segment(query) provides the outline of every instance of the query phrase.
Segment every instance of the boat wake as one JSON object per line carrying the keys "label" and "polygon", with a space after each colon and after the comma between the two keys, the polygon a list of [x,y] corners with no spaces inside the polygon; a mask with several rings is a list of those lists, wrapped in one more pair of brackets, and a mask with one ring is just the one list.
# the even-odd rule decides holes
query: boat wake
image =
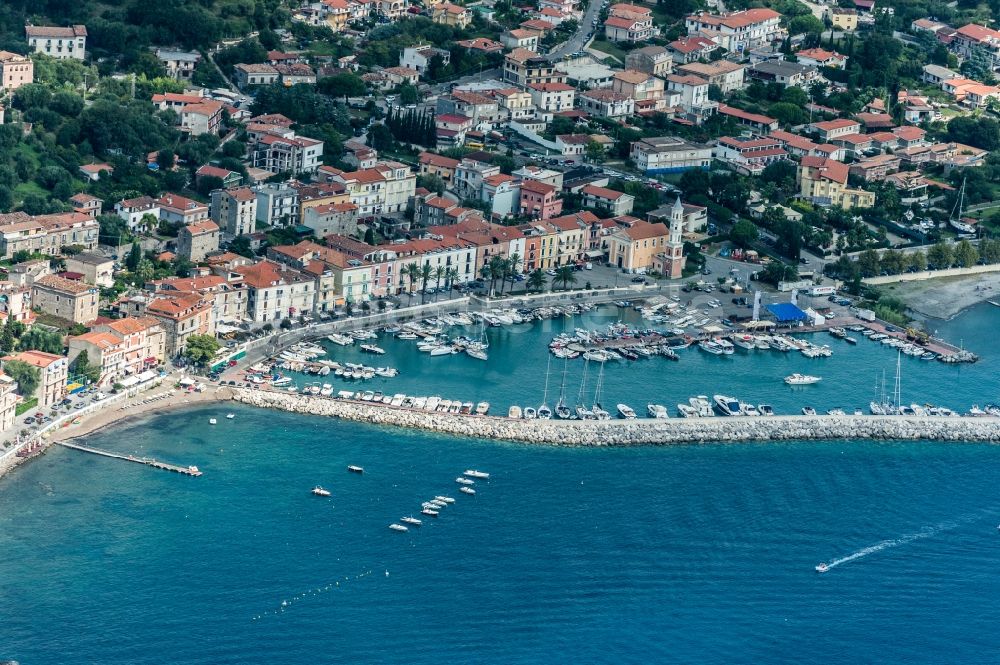
{"label": "boat wake", "polygon": [[333,592],[342,589],[353,581],[359,580],[372,574],[373,570],[366,570],[354,576],[346,576],[341,580],[337,580],[316,588],[307,590],[303,592],[282,600],[280,604],[274,608],[252,617],[250,621],[259,621],[269,616],[280,615],[291,609],[293,605],[306,599],[310,596],[313,596],[328,592]]}
{"label": "boat wake", "polygon": [[943,522],[937,525],[928,526],[916,532],[894,539],[884,540],[845,556],[826,563],[823,572],[829,571],[838,566],[852,562],[884,550],[904,545],[936,535],[956,528],[972,521],[979,517],[983,513],[977,513],[960,519]]}

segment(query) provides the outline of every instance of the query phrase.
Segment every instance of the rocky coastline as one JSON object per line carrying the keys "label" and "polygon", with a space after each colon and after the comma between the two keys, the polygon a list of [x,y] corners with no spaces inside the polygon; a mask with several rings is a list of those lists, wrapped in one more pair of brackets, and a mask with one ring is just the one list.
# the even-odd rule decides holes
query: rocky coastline
{"label": "rocky coastline", "polygon": [[867,416],[777,416],[758,418],[708,418],[656,420],[652,419],[597,421],[517,420],[499,417],[433,413],[346,400],[257,390],[235,389],[232,400],[252,406],[341,419],[378,425],[403,427],[459,436],[538,444],[569,446],[612,446],[663,445],[687,443],[770,441],[783,440],[911,440],[1000,442],[1000,418]]}

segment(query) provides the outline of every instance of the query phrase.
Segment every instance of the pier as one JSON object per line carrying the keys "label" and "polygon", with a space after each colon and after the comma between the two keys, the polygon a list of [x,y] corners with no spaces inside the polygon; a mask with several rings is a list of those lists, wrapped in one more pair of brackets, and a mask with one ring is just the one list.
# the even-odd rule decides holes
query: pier
{"label": "pier", "polygon": [[150,458],[140,457],[136,457],[132,455],[125,455],[102,450],[69,442],[55,442],[57,445],[101,456],[137,463],[194,477],[202,476],[202,472],[195,466],[184,466],[167,463]]}

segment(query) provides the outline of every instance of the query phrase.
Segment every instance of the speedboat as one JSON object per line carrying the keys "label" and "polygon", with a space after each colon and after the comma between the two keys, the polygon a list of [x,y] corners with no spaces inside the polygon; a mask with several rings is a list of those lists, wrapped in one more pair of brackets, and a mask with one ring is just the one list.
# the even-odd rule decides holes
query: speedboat
{"label": "speedboat", "polygon": [[455,480],[456,483],[463,485],[473,485],[475,481],[467,478],[461,477],[457,477]]}
{"label": "speedboat", "polygon": [[742,404],[741,408],[743,415],[750,417],[756,417],[761,415],[757,407],[752,404]]}
{"label": "speedboat", "polygon": [[312,494],[319,496],[326,497],[331,496],[331,492],[325,489],[320,486],[316,486],[311,490]]}
{"label": "speedboat", "polygon": [[476,406],[475,413],[478,415],[485,415],[488,413],[490,406],[489,402],[481,401]]}
{"label": "speedboat", "polygon": [[635,419],[636,415],[635,411],[629,406],[625,404],[618,404],[617,409],[622,418],[629,419]]}
{"label": "speedboat", "polygon": [[666,408],[662,405],[656,404],[647,404],[647,410],[649,417],[657,419],[665,419],[670,418]]}
{"label": "speedboat", "polygon": [[700,416],[695,408],[687,404],[678,403],[677,406],[678,412],[682,417],[687,418],[694,418]]}
{"label": "speedboat", "polygon": [[436,517],[440,514],[438,511],[431,508],[425,508],[420,513],[427,516]]}
{"label": "speedboat", "polygon": [[774,416],[774,411],[772,406],[767,404],[759,404],[757,408],[761,416]]}
{"label": "speedboat", "polygon": [[704,340],[699,343],[699,347],[703,350],[714,355],[723,355],[724,352],[722,347],[715,341],[711,340]]}
{"label": "speedboat", "polygon": [[689,398],[689,404],[695,411],[697,416],[702,417],[712,417],[714,414],[711,402],[709,401],[707,396],[703,395],[700,395],[696,397]]}
{"label": "speedboat", "polygon": [[546,405],[544,404],[537,409],[537,418],[543,420],[548,420],[552,418],[552,410]]}
{"label": "speedboat", "polygon": [[408,531],[407,527],[397,523],[389,524],[389,528],[395,531],[404,532]]}
{"label": "speedboat", "polygon": [[234,413],[230,413],[226,415],[226,418],[231,420],[236,418]]}
{"label": "speedboat", "polygon": [[536,410],[532,407],[525,407],[523,410],[523,417],[526,419],[534,419],[538,416]]}
{"label": "speedboat", "polygon": [[463,486],[459,488],[460,491],[466,494],[472,495],[476,495],[476,490],[470,487],[466,486]]}
{"label": "speedboat", "polygon": [[469,469],[469,470],[464,471],[463,475],[472,478],[485,479],[489,479],[490,475],[489,473]]}
{"label": "speedboat", "polygon": [[455,503],[455,499],[451,497],[438,495],[434,499],[435,501],[440,502],[447,504],[451,504]]}
{"label": "speedboat", "polygon": [[416,518],[412,517],[402,517],[399,521],[416,526],[422,525],[422,521]]}
{"label": "speedboat", "polygon": [[816,415],[816,411],[813,407],[809,406],[807,406],[802,408],[802,414],[808,416],[814,416]]}
{"label": "speedboat", "polygon": [[209,420],[209,424],[212,425],[216,425],[217,423],[217,419],[215,418],[210,418]]}
{"label": "speedboat", "polygon": [[362,474],[365,472],[364,471],[363,467],[353,465],[349,465],[347,468],[348,471],[354,473]]}
{"label": "speedboat", "polygon": [[824,563],[819,563],[815,568],[816,572],[819,573],[823,573],[828,572],[829,568],[828,564]]}
{"label": "speedboat", "polygon": [[508,413],[508,417],[514,419],[520,419],[522,416],[522,411],[520,407],[516,405],[514,405],[509,408]]}
{"label": "speedboat", "polygon": [[784,378],[784,382],[789,385],[808,385],[816,383],[822,380],[822,378],[817,376],[798,374],[800,373],[794,373]]}
{"label": "speedboat", "polygon": [[373,344],[363,344],[359,346],[363,352],[381,355],[385,354],[385,350],[378,346]]}
{"label": "speedboat", "polygon": [[742,415],[742,410],[740,402],[736,398],[724,395],[716,394],[713,398],[717,408],[726,416],[738,416]]}

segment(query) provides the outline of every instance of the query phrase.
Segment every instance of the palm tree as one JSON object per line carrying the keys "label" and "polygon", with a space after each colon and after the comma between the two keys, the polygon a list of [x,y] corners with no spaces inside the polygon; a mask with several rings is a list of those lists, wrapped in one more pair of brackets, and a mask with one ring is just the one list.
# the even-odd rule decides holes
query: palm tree
{"label": "palm tree", "polygon": [[429,263],[424,263],[419,269],[419,276],[422,283],[421,287],[422,295],[421,300],[424,304],[425,300],[427,283],[431,278],[434,272]]}
{"label": "palm tree", "polygon": [[544,290],[547,278],[545,273],[540,267],[530,273],[525,286],[530,290],[536,290],[540,291]]}
{"label": "palm tree", "polygon": [[420,269],[416,262],[411,262],[402,268],[402,274],[409,278],[409,286],[408,295],[410,304],[412,304],[413,293],[415,284],[420,274]]}
{"label": "palm tree", "polygon": [[[521,257],[516,251],[508,257],[507,261],[509,268],[509,274],[512,276],[520,274],[522,265]],[[514,283],[512,280],[510,287],[510,291],[513,292]]]}
{"label": "palm tree", "polygon": [[502,278],[504,267],[504,261],[502,257],[498,255],[494,255],[489,262],[489,266],[491,278],[491,282],[490,293],[492,294],[494,290],[497,277]]}
{"label": "palm tree", "polygon": [[511,273],[511,265],[508,259],[505,258],[500,260],[501,272],[501,280],[500,295],[503,295],[507,281]]}
{"label": "palm tree", "polygon": [[[447,272],[447,267],[438,265],[434,272],[434,277],[436,281],[435,287],[436,291],[440,291],[441,285],[441,280],[444,279]],[[437,299],[437,293],[435,293],[435,302]]]}
{"label": "palm tree", "polygon": [[449,267],[446,269],[445,280],[445,288],[450,292],[454,285],[454,280],[458,277],[459,273],[458,269],[455,267]]}
{"label": "palm tree", "polygon": [[562,282],[564,290],[568,290],[568,284],[575,284],[577,280],[575,275],[575,271],[573,267],[569,265],[558,267],[556,272],[555,281]]}

